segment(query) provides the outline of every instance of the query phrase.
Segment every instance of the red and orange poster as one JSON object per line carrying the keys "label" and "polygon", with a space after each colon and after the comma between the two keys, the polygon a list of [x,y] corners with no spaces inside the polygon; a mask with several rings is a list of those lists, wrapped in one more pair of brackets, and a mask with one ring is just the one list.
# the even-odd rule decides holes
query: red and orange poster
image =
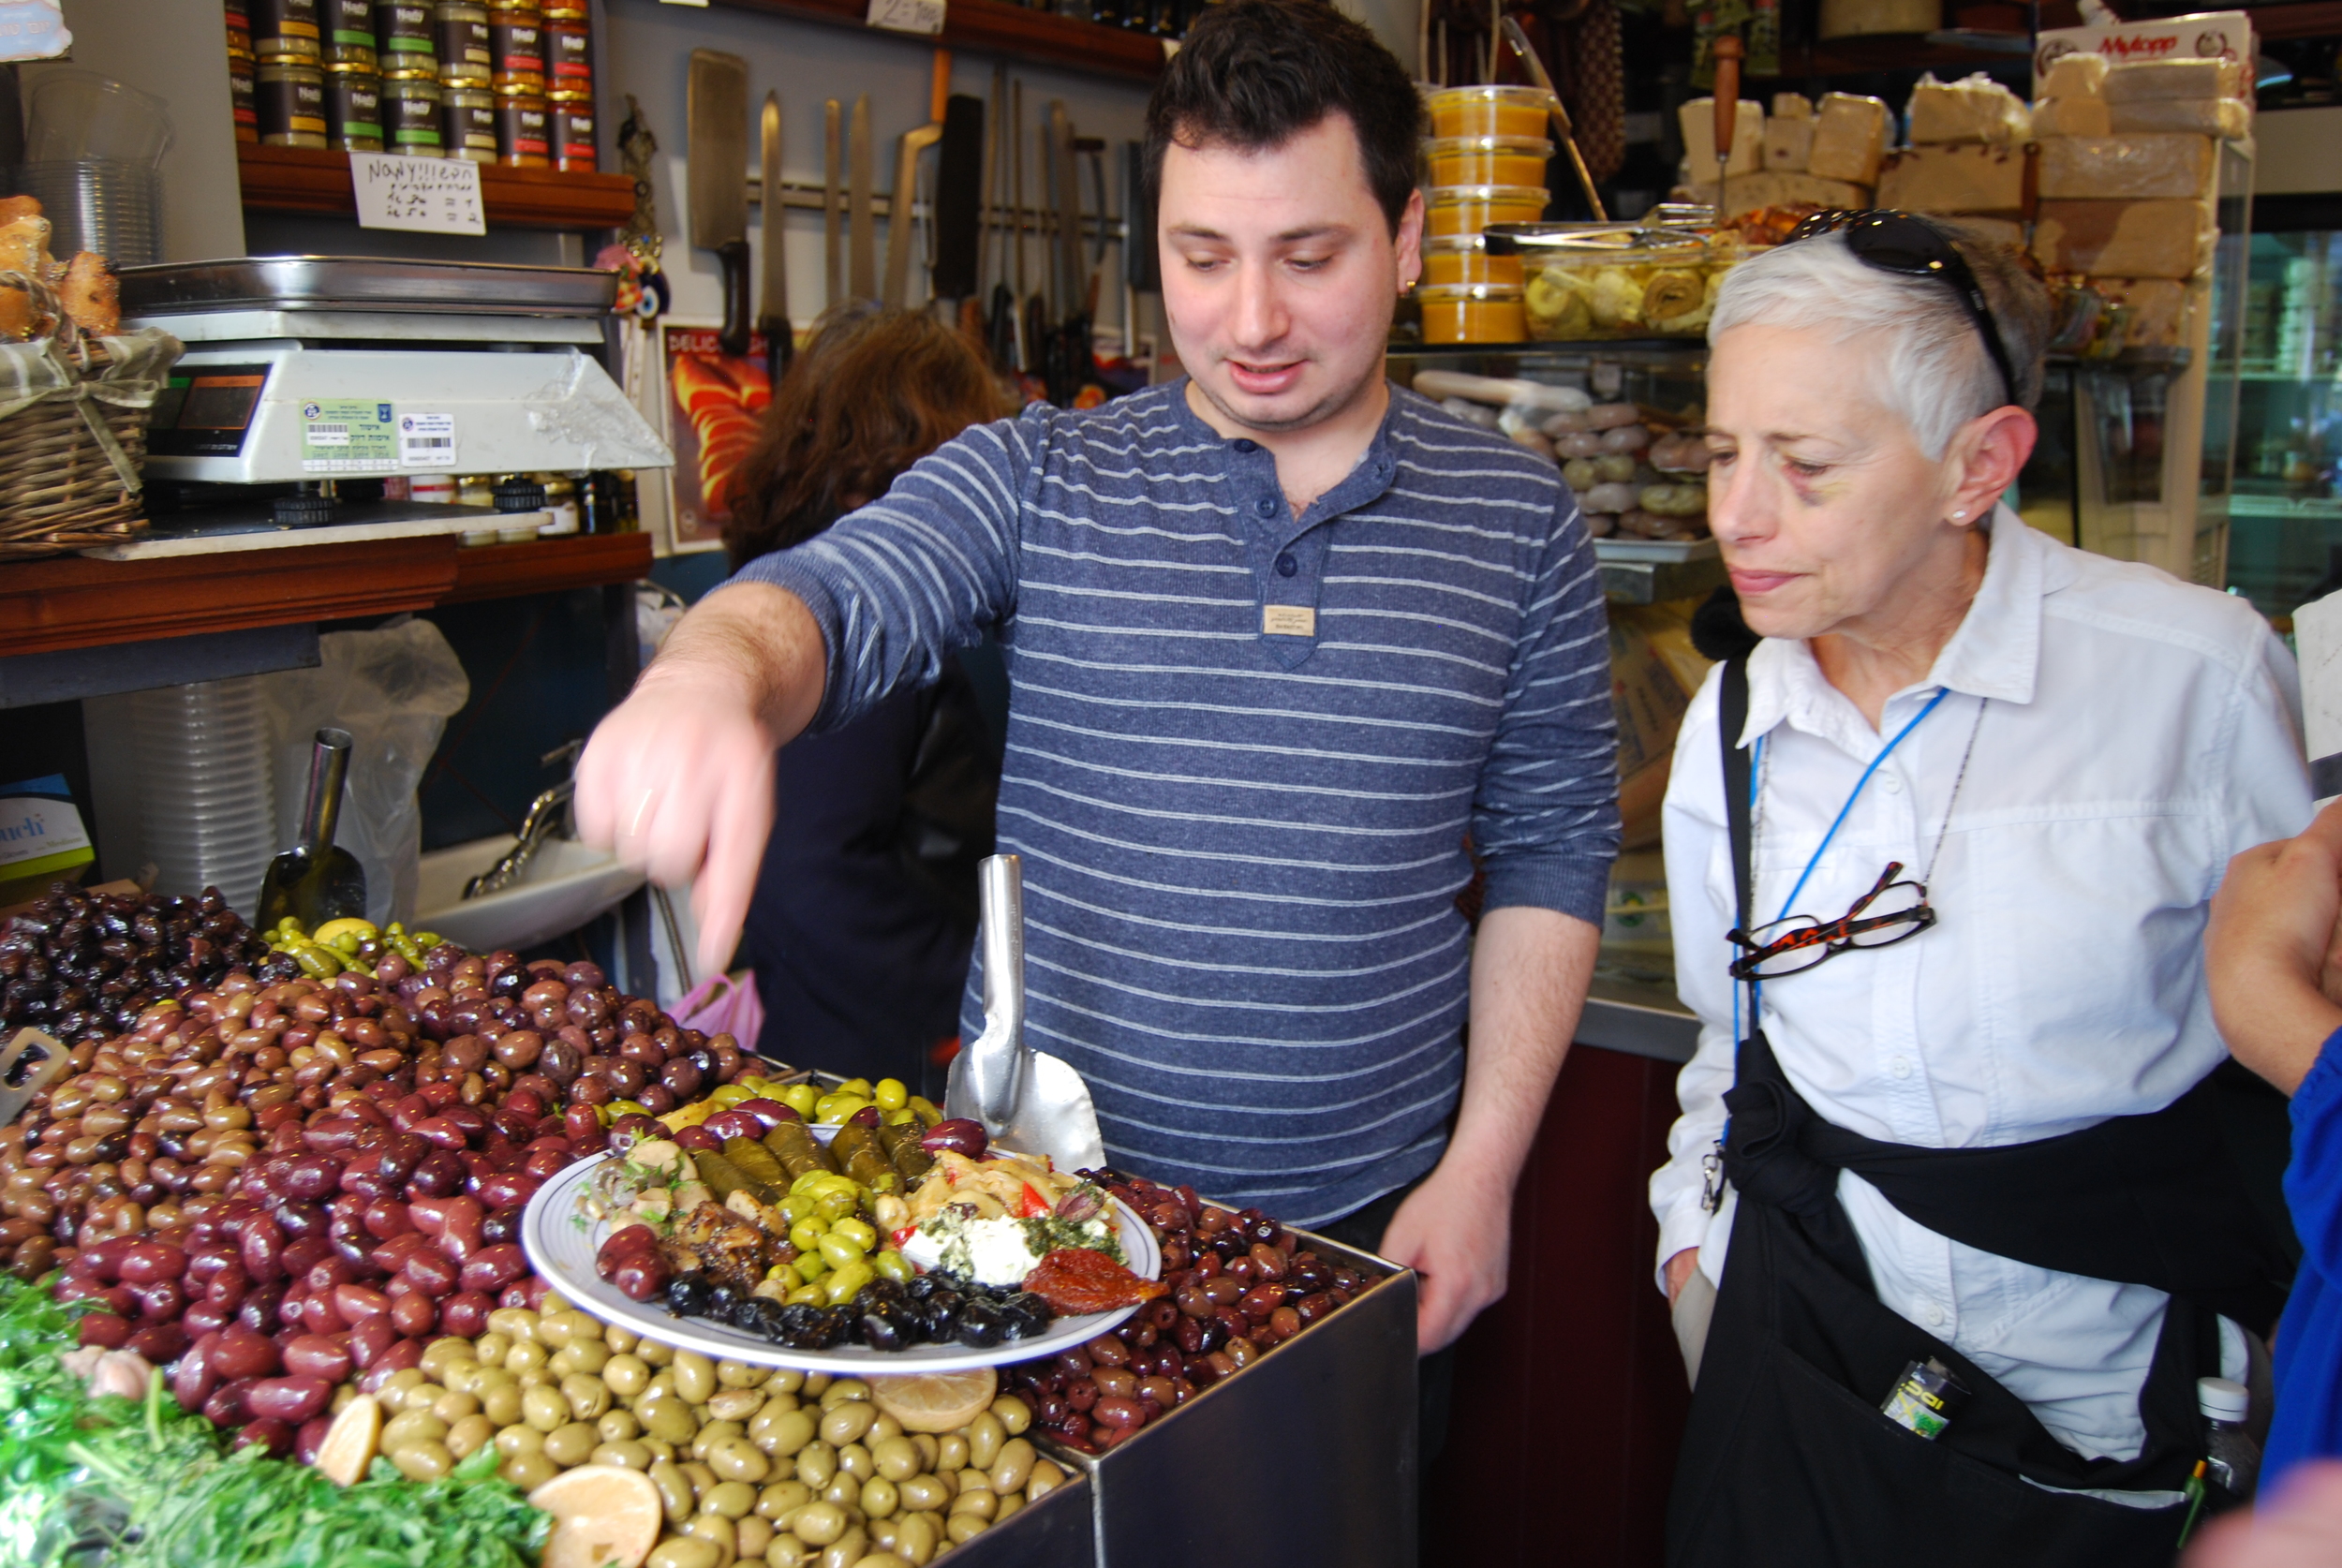
{"label": "red and orange poster", "polygon": [[725,490],[732,474],[759,440],[771,392],[763,334],[753,334],[747,357],[725,356],[717,346],[718,328],[662,323],[663,360],[668,383],[670,438],[676,461],[672,470],[674,545],[681,551],[719,547],[721,527],[730,516]]}

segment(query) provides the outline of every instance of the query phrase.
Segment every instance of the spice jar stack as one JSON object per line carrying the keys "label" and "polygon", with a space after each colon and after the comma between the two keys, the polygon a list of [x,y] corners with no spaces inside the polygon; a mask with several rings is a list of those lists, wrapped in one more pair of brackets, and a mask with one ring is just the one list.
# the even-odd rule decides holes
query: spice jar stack
{"label": "spice jar stack", "polygon": [[271,145],[453,157],[513,167],[591,170],[597,167],[590,32],[584,0],[223,0],[238,139]]}
{"label": "spice jar stack", "polygon": [[1433,136],[1424,144],[1430,180],[1421,301],[1425,340],[1431,343],[1519,342],[1528,336],[1519,258],[1488,253],[1483,231],[1491,224],[1538,221],[1547,206],[1546,168],[1554,147],[1545,136],[1552,96],[1540,88],[1479,84],[1436,91],[1427,95]]}

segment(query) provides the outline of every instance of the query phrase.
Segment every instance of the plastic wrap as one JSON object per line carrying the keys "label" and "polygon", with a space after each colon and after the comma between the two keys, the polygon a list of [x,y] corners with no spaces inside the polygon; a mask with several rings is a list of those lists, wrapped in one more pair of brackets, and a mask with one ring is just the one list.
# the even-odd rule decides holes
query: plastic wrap
{"label": "plastic wrap", "polygon": [[2212,141],[2204,135],[2143,133],[2096,137],[2047,138],[2041,142],[2038,189],[2044,200],[2140,200],[2187,199],[2211,194],[2216,168]]}

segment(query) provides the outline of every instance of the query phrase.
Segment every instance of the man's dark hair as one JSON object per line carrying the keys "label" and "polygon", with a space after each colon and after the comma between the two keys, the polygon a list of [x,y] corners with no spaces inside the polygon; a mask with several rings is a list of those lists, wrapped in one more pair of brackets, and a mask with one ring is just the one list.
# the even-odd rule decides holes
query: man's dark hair
{"label": "man's dark hair", "polygon": [[1276,148],[1334,111],[1346,115],[1358,139],[1368,183],[1395,233],[1416,180],[1423,105],[1405,69],[1365,26],[1341,15],[1323,0],[1226,0],[1205,7],[1153,90],[1148,106],[1144,170],[1150,207],[1159,197],[1164,155],[1173,140],[1189,148],[1218,144],[1251,153]]}

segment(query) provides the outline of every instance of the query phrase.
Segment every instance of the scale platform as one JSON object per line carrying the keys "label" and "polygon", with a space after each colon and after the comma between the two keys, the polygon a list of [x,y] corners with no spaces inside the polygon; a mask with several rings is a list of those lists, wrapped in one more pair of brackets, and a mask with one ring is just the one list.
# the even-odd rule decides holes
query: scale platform
{"label": "scale platform", "polygon": [[332,523],[291,526],[274,521],[264,499],[169,514],[151,520],[147,532],[137,539],[81,552],[93,558],[126,561],[301,547],[404,538],[541,527],[554,522],[550,511],[498,512],[491,508],[405,502],[350,503],[339,506]]}

